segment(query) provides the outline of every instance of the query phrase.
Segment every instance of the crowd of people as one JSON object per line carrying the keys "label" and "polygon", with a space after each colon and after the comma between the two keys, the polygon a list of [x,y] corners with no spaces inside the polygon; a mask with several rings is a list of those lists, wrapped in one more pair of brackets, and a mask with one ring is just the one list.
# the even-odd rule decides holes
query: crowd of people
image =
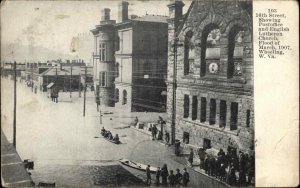
{"label": "crowd of people", "polygon": [[[221,148],[216,156],[210,155],[207,154],[205,149],[201,148],[197,149],[197,154],[200,160],[200,169],[204,169],[205,173],[229,184],[233,186],[245,186],[253,184],[252,180],[254,180],[255,172],[255,160],[253,156],[249,156],[248,154],[241,151],[237,154],[236,150],[229,147],[227,149],[227,154]],[[167,180],[167,176],[169,181],[169,186],[175,186],[177,179],[173,181],[173,171],[169,172],[163,168],[159,171],[160,175],[155,178],[159,181],[159,177],[162,176],[162,185],[166,185]],[[149,131],[151,131],[153,140],[163,140],[162,137],[163,137],[162,132],[157,129],[156,125],[151,126]],[[194,154],[194,150],[190,148],[190,152],[188,157],[188,161],[191,167],[193,166]],[[175,152],[176,156],[180,156],[180,141],[176,142],[175,140]],[[165,130],[164,139],[166,145],[169,145],[170,139],[170,134]],[[163,121],[161,117],[159,117],[158,125]],[[137,116],[135,122],[136,124],[138,121]],[[176,174],[180,174],[179,170]],[[183,181],[183,185],[185,185]]]}
{"label": "crowd of people", "polygon": [[109,130],[105,130],[105,129],[103,126],[101,130],[101,135],[105,138],[106,138],[112,141],[117,144],[120,144],[120,142],[118,134],[114,135],[116,136],[114,138],[112,134]]}
{"label": "crowd of people", "polygon": [[[207,155],[204,149],[200,148],[198,151],[198,155],[200,159],[200,168],[204,170],[209,176],[213,176],[223,181],[226,181],[229,185],[238,186],[244,186],[251,185],[254,177],[254,173],[255,163],[254,157],[240,151],[238,156],[234,149],[228,148],[226,154],[221,148],[218,153],[216,158],[211,155]],[[192,148],[189,157],[189,161],[192,166],[193,160],[193,156],[194,154]]]}
{"label": "crowd of people", "polygon": [[[172,187],[187,186],[190,180],[190,178],[189,173],[188,173],[186,168],[183,169],[183,173],[181,175],[180,169],[176,169],[176,175],[173,170],[168,171],[167,164],[164,164],[161,169],[159,166],[155,174],[155,184],[156,186],[160,186],[167,187],[167,186]],[[147,185],[151,185],[151,178],[150,165],[148,165],[148,166],[146,169],[147,181]]]}

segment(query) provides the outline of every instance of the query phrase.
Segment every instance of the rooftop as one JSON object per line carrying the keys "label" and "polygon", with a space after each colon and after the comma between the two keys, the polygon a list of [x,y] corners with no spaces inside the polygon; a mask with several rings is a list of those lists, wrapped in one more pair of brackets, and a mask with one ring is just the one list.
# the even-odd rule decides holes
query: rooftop
{"label": "rooftop", "polygon": [[147,14],[147,15],[140,17],[138,17],[132,20],[137,21],[141,21],[150,22],[154,22],[167,23],[168,16],[157,15],[153,15]]}

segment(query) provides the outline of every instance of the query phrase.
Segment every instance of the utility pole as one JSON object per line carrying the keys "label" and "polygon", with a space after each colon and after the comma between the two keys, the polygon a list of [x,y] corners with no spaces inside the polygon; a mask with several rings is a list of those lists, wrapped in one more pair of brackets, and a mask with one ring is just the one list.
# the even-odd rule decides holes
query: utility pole
{"label": "utility pole", "polygon": [[81,75],[79,75],[79,99],[81,96]]}
{"label": "utility pole", "polygon": [[176,115],[176,98],[177,80],[177,45],[178,39],[175,32],[175,34],[173,48],[174,57],[173,64],[173,83],[172,100],[172,116],[171,133],[171,143],[174,144],[175,142],[175,133]]}
{"label": "utility pole", "polygon": [[17,100],[16,91],[16,83],[17,79],[16,76],[17,78],[16,69],[16,61],[14,61],[14,107],[13,122],[13,145],[16,149],[16,104]]}
{"label": "utility pole", "polygon": [[71,63],[71,67],[70,80],[70,98],[72,98],[72,65]]}
{"label": "utility pole", "polygon": [[102,113],[100,109],[100,124],[102,124]]}
{"label": "utility pole", "polygon": [[86,104],[86,78],[87,70],[87,66],[85,66],[84,81],[84,101],[83,112],[83,116],[85,116]]}
{"label": "utility pole", "polygon": [[33,65],[31,63],[31,83],[32,93],[33,91]]}

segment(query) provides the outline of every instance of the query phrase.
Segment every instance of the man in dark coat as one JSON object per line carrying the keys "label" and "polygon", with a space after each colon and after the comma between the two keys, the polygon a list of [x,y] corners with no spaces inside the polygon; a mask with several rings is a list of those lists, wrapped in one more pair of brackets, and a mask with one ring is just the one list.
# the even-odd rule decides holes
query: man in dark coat
{"label": "man in dark coat", "polygon": [[151,185],[151,177],[150,166],[149,164],[146,168],[147,184],[147,185]]}
{"label": "man in dark coat", "polygon": [[163,186],[167,186],[167,178],[169,174],[168,171],[167,166],[165,163],[161,169],[162,184]]}
{"label": "man in dark coat", "polygon": [[157,128],[156,125],[154,125],[151,130],[152,134],[152,138],[155,139],[156,139],[157,132]]}
{"label": "man in dark coat", "polygon": [[210,163],[209,165],[210,161],[210,157],[208,154],[204,162],[204,169],[206,174],[208,174],[210,170]]}
{"label": "man in dark coat", "polygon": [[193,162],[194,154],[193,150],[191,147],[190,152],[188,160],[190,164],[191,168],[193,166]]}
{"label": "man in dark coat", "polygon": [[205,150],[203,148],[199,148],[198,153],[200,161],[200,168],[203,169],[204,167],[204,163],[206,155]]}
{"label": "man in dark coat", "polygon": [[175,176],[175,185],[179,187],[181,184],[182,178],[182,174],[181,174],[179,169],[176,169],[177,172]]}
{"label": "man in dark coat", "polygon": [[176,186],[175,185],[175,177],[173,173],[173,170],[170,170],[170,174],[168,178],[169,182],[169,186],[172,187]]}
{"label": "man in dark coat", "polygon": [[183,175],[182,180],[184,186],[188,186],[187,185],[190,180],[189,179],[189,174],[186,169],[185,167],[183,170],[184,171]]}
{"label": "man in dark coat", "polygon": [[159,186],[160,184],[160,180],[161,172],[160,167],[158,167],[156,173],[156,186]]}
{"label": "man in dark coat", "polygon": [[165,133],[165,138],[166,144],[169,144],[170,136],[168,132],[166,130]]}

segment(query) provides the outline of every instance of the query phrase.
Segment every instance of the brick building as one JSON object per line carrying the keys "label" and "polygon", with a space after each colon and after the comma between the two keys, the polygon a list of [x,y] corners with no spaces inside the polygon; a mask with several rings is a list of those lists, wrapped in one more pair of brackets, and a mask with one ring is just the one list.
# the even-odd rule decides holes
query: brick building
{"label": "brick building", "polygon": [[100,22],[92,32],[95,36],[94,69],[94,74],[96,93],[96,97],[100,96],[100,103],[105,105],[114,106],[120,109],[131,111],[165,111],[166,101],[166,87],[165,80],[167,73],[167,40],[168,28],[166,16],[146,15],[142,17],[132,16],[128,17],[128,2],[121,2],[119,5],[119,21],[117,24],[114,20],[110,20],[110,9],[104,9],[102,12],[102,18]]}
{"label": "brick building", "polygon": [[[168,5],[170,17],[168,21],[169,25],[168,82],[167,80],[168,96],[167,108],[168,116],[167,128],[171,131],[173,140],[178,139],[182,141],[186,147],[199,147],[219,149],[221,148],[226,151],[228,147],[234,148],[238,151],[244,151],[253,154],[254,150],[254,118],[253,95],[253,68],[252,35],[252,1],[229,1],[221,0],[219,1],[196,1],[192,2],[186,14],[182,15],[182,7],[185,5],[180,1],[176,1]],[[173,86],[175,86],[175,102],[173,100]],[[177,105],[173,108],[173,102]]]}

